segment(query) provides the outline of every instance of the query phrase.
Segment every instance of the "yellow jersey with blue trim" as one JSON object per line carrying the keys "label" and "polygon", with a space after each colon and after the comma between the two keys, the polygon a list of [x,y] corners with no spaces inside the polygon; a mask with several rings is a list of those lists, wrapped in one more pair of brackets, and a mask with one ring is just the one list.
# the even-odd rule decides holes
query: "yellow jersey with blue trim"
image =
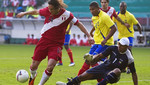
{"label": "yellow jersey with blue trim", "polygon": [[122,21],[129,24],[130,26],[130,28],[128,28],[122,24],[117,20],[114,18],[113,17],[113,21],[117,24],[118,32],[119,32],[118,39],[120,39],[124,37],[134,37],[134,30],[133,25],[139,24],[138,23],[138,22],[136,18],[135,19],[134,15],[127,11],[126,12],[125,14],[121,14],[120,12],[117,12],[118,16],[120,17]]}
{"label": "yellow jersey with blue trim", "polygon": [[[110,16],[108,16],[105,12],[101,11],[100,12],[98,15],[99,16],[93,16],[92,19],[93,25],[95,29],[94,36],[95,45],[96,44],[101,44],[102,41],[106,38],[109,33],[111,29],[110,26],[111,28],[114,24],[115,23],[111,20]],[[105,45],[114,45],[113,37],[111,37],[106,43]]]}
{"label": "yellow jersey with blue trim", "polygon": [[[67,32],[69,30],[70,26],[70,24],[68,24],[66,31]],[[69,32],[69,36],[71,33],[71,29]]]}

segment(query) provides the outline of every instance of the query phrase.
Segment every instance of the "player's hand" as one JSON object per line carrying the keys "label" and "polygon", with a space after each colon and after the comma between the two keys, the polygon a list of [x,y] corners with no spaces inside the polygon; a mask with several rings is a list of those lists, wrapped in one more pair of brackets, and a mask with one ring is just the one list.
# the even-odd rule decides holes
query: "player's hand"
{"label": "player's hand", "polygon": [[125,23],[125,26],[128,28],[130,28],[130,25],[127,23]]}
{"label": "player's hand", "polygon": [[92,61],[93,56],[91,54],[87,53],[86,53],[83,58],[86,60],[90,62],[91,61]]}
{"label": "player's hand", "polygon": [[23,12],[19,12],[21,13],[18,13],[16,17],[20,18],[24,16],[26,14]]}
{"label": "player's hand", "polygon": [[104,46],[107,41],[107,40],[104,39],[101,43],[102,46]]}
{"label": "player's hand", "polygon": [[94,44],[94,39],[91,37],[89,37],[88,40],[89,44]]}

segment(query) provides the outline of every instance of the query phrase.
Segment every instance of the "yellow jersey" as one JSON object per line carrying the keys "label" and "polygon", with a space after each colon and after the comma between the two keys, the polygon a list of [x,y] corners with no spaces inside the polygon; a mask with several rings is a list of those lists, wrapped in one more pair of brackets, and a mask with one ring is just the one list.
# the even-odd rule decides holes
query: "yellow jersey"
{"label": "yellow jersey", "polygon": [[[67,32],[69,30],[70,26],[70,24],[68,24],[66,31]],[[69,36],[71,33],[71,29],[69,32]]]}
{"label": "yellow jersey", "polygon": [[[111,27],[115,24],[114,23],[111,19],[110,16],[108,16],[105,12],[101,11],[100,12],[98,15],[99,16],[93,16],[92,19],[93,25],[95,29],[94,36],[95,45],[96,44],[101,44],[102,41],[106,38],[109,33],[111,29],[109,28]],[[113,37],[111,37],[106,43],[105,45],[114,45]]]}
{"label": "yellow jersey", "polygon": [[124,37],[134,37],[134,30],[133,25],[138,24],[138,22],[134,16],[134,15],[127,11],[126,12],[125,14],[118,13],[120,12],[117,13],[119,17],[120,17],[122,21],[129,24],[130,26],[130,28],[128,28],[120,23],[119,21],[114,18],[113,17],[113,21],[117,24],[118,32],[119,32],[118,39],[120,39]]}

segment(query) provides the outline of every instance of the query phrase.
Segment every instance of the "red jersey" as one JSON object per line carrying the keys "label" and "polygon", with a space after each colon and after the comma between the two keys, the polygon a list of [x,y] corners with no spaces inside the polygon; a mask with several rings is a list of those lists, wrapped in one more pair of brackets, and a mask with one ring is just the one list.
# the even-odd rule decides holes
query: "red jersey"
{"label": "red jersey", "polygon": [[108,14],[111,18],[111,20],[113,16],[114,17],[116,18],[117,16],[116,12],[114,8],[109,6],[108,9],[107,11],[106,9],[106,11],[101,8],[100,9]]}
{"label": "red jersey", "polygon": [[45,20],[44,25],[41,31],[42,38],[43,37],[48,39],[48,41],[57,42],[63,44],[64,42],[66,29],[68,25],[71,21],[76,25],[78,22],[78,20],[74,17],[72,13],[64,9],[61,9],[61,10],[58,15],[51,15],[50,11],[49,10],[48,7],[41,9],[40,8],[39,13],[40,15],[45,17]]}

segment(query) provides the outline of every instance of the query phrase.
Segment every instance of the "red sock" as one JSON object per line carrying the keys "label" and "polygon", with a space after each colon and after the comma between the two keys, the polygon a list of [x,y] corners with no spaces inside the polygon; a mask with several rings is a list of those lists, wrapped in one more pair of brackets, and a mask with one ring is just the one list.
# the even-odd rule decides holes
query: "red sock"
{"label": "red sock", "polygon": [[49,77],[50,75],[51,77],[52,73],[47,71],[46,69],[45,72]]}
{"label": "red sock", "polygon": [[84,63],[81,69],[79,70],[78,75],[78,76],[83,73],[90,68],[90,65],[89,65],[84,62]]}
{"label": "red sock", "polygon": [[94,67],[98,65],[98,63],[97,63],[93,65],[91,66]]}
{"label": "red sock", "polygon": [[73,59],[72,50],[69,48],[68,47],[67,52],[68,53],[71,63],[74,62]]}

